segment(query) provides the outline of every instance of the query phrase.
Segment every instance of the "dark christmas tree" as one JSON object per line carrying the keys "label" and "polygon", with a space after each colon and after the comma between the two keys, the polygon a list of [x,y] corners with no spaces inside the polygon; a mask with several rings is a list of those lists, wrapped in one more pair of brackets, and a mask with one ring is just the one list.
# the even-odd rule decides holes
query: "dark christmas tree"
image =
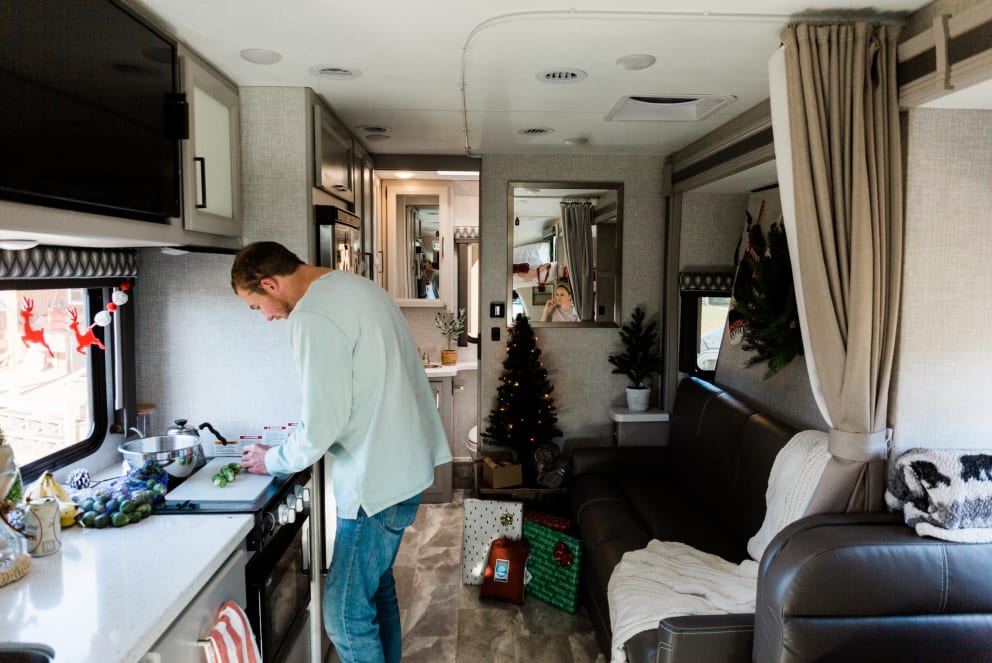
{"label": "dark christmas tree", "polygon": [[543,445],[553,444],[552,438],[563,434],[557,426],[556,409],[551,395],[553,388],[548,379],[548,372],[540,360],[541,350],[537,347],[535,335],[527,317],[518,314],[515,320],[515,325],[509,332],[507,344],[507,356],[503,363],[505,371],[501,378],[497,393],[497,402],[489,415],[489,422],[482,439],[488,444],[512,449],[522,466],[524,483],[532,486],[536,484],[534,451]]}

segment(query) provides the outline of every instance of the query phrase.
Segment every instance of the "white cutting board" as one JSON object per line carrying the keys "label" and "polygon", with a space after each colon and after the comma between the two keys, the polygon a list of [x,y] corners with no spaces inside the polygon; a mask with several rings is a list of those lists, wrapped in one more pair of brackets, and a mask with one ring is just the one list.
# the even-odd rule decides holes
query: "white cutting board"
{"label": "white cutting board", "polygon": [[211,478],[224,466],[232,462],[237,462],[237,458],[225,457],[218,457],[212,459],[204,466],[189,477],[179,486],[166,494],[166,499],[172,501],[198,500],[221,501],[253,501],[275,478],[270,475],[251,474],[243,470],[234,480],[223,487],[214,486]]}

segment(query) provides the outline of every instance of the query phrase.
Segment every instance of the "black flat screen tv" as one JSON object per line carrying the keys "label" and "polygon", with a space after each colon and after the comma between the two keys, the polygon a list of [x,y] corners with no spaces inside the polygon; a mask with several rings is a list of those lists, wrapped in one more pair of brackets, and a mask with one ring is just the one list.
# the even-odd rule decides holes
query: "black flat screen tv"
{"label": "black flat screen tv", "polygon": [[180,215],[180,144],[183,104],[179,93],[176,42],[144,21],[125,6],[111,0],[0,0],[0,197],[21,202],[162,223]]}

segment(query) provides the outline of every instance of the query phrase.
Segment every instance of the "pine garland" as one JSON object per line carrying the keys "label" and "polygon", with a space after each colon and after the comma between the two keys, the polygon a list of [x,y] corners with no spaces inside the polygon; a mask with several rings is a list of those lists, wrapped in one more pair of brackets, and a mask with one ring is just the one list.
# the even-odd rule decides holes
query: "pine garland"
{"label": "pine garland", "polygon": [[[490,412],[488,425],[482,437],[487,444],[510,448],[517,454],[517,459],[533,478],[534,452],[540,445],[553,444],[552,438],[564,434],[557,426],[557,417],[552,394],[554,388],[547,379],[548,371],[540,360],[541,351],[536,344],[536,338],[527,317],[518,314],[513,328],[509,331],[507,343],[507,356],[503,364],[505,371],[500,378],[497,394],[497,404]],[[529,475],[525,471],[525,481]]]}
{"label": "pine garland", "polygon": [[742,337],[742,350],[757,352],[745,365],[749,367],[767,361],[768,367],[763,379],[768,379],[775,375],[798,355],[803,355],[802,338],[798,320],[798,313],[784,224],[774,222],[768,229],[767,248],[759,225],[753,224],[749,237],[751,245],[741,262],[733,293],[733,309],[741,315],[746,323]]}

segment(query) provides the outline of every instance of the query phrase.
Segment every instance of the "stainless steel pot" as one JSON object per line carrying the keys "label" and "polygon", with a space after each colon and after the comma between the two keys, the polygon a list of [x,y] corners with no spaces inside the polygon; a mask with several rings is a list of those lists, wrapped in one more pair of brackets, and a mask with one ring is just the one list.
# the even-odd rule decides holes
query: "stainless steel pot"
{"label": "stainless steel pot", "polygon": [[118,447],[128,468],[134,470],[141,468],[146,461],[156,460],[169,475],[179,478],[186,478],[197,468],[206,462],[199,436],[185,435],[167,435],[141,438],[124,443]]}

